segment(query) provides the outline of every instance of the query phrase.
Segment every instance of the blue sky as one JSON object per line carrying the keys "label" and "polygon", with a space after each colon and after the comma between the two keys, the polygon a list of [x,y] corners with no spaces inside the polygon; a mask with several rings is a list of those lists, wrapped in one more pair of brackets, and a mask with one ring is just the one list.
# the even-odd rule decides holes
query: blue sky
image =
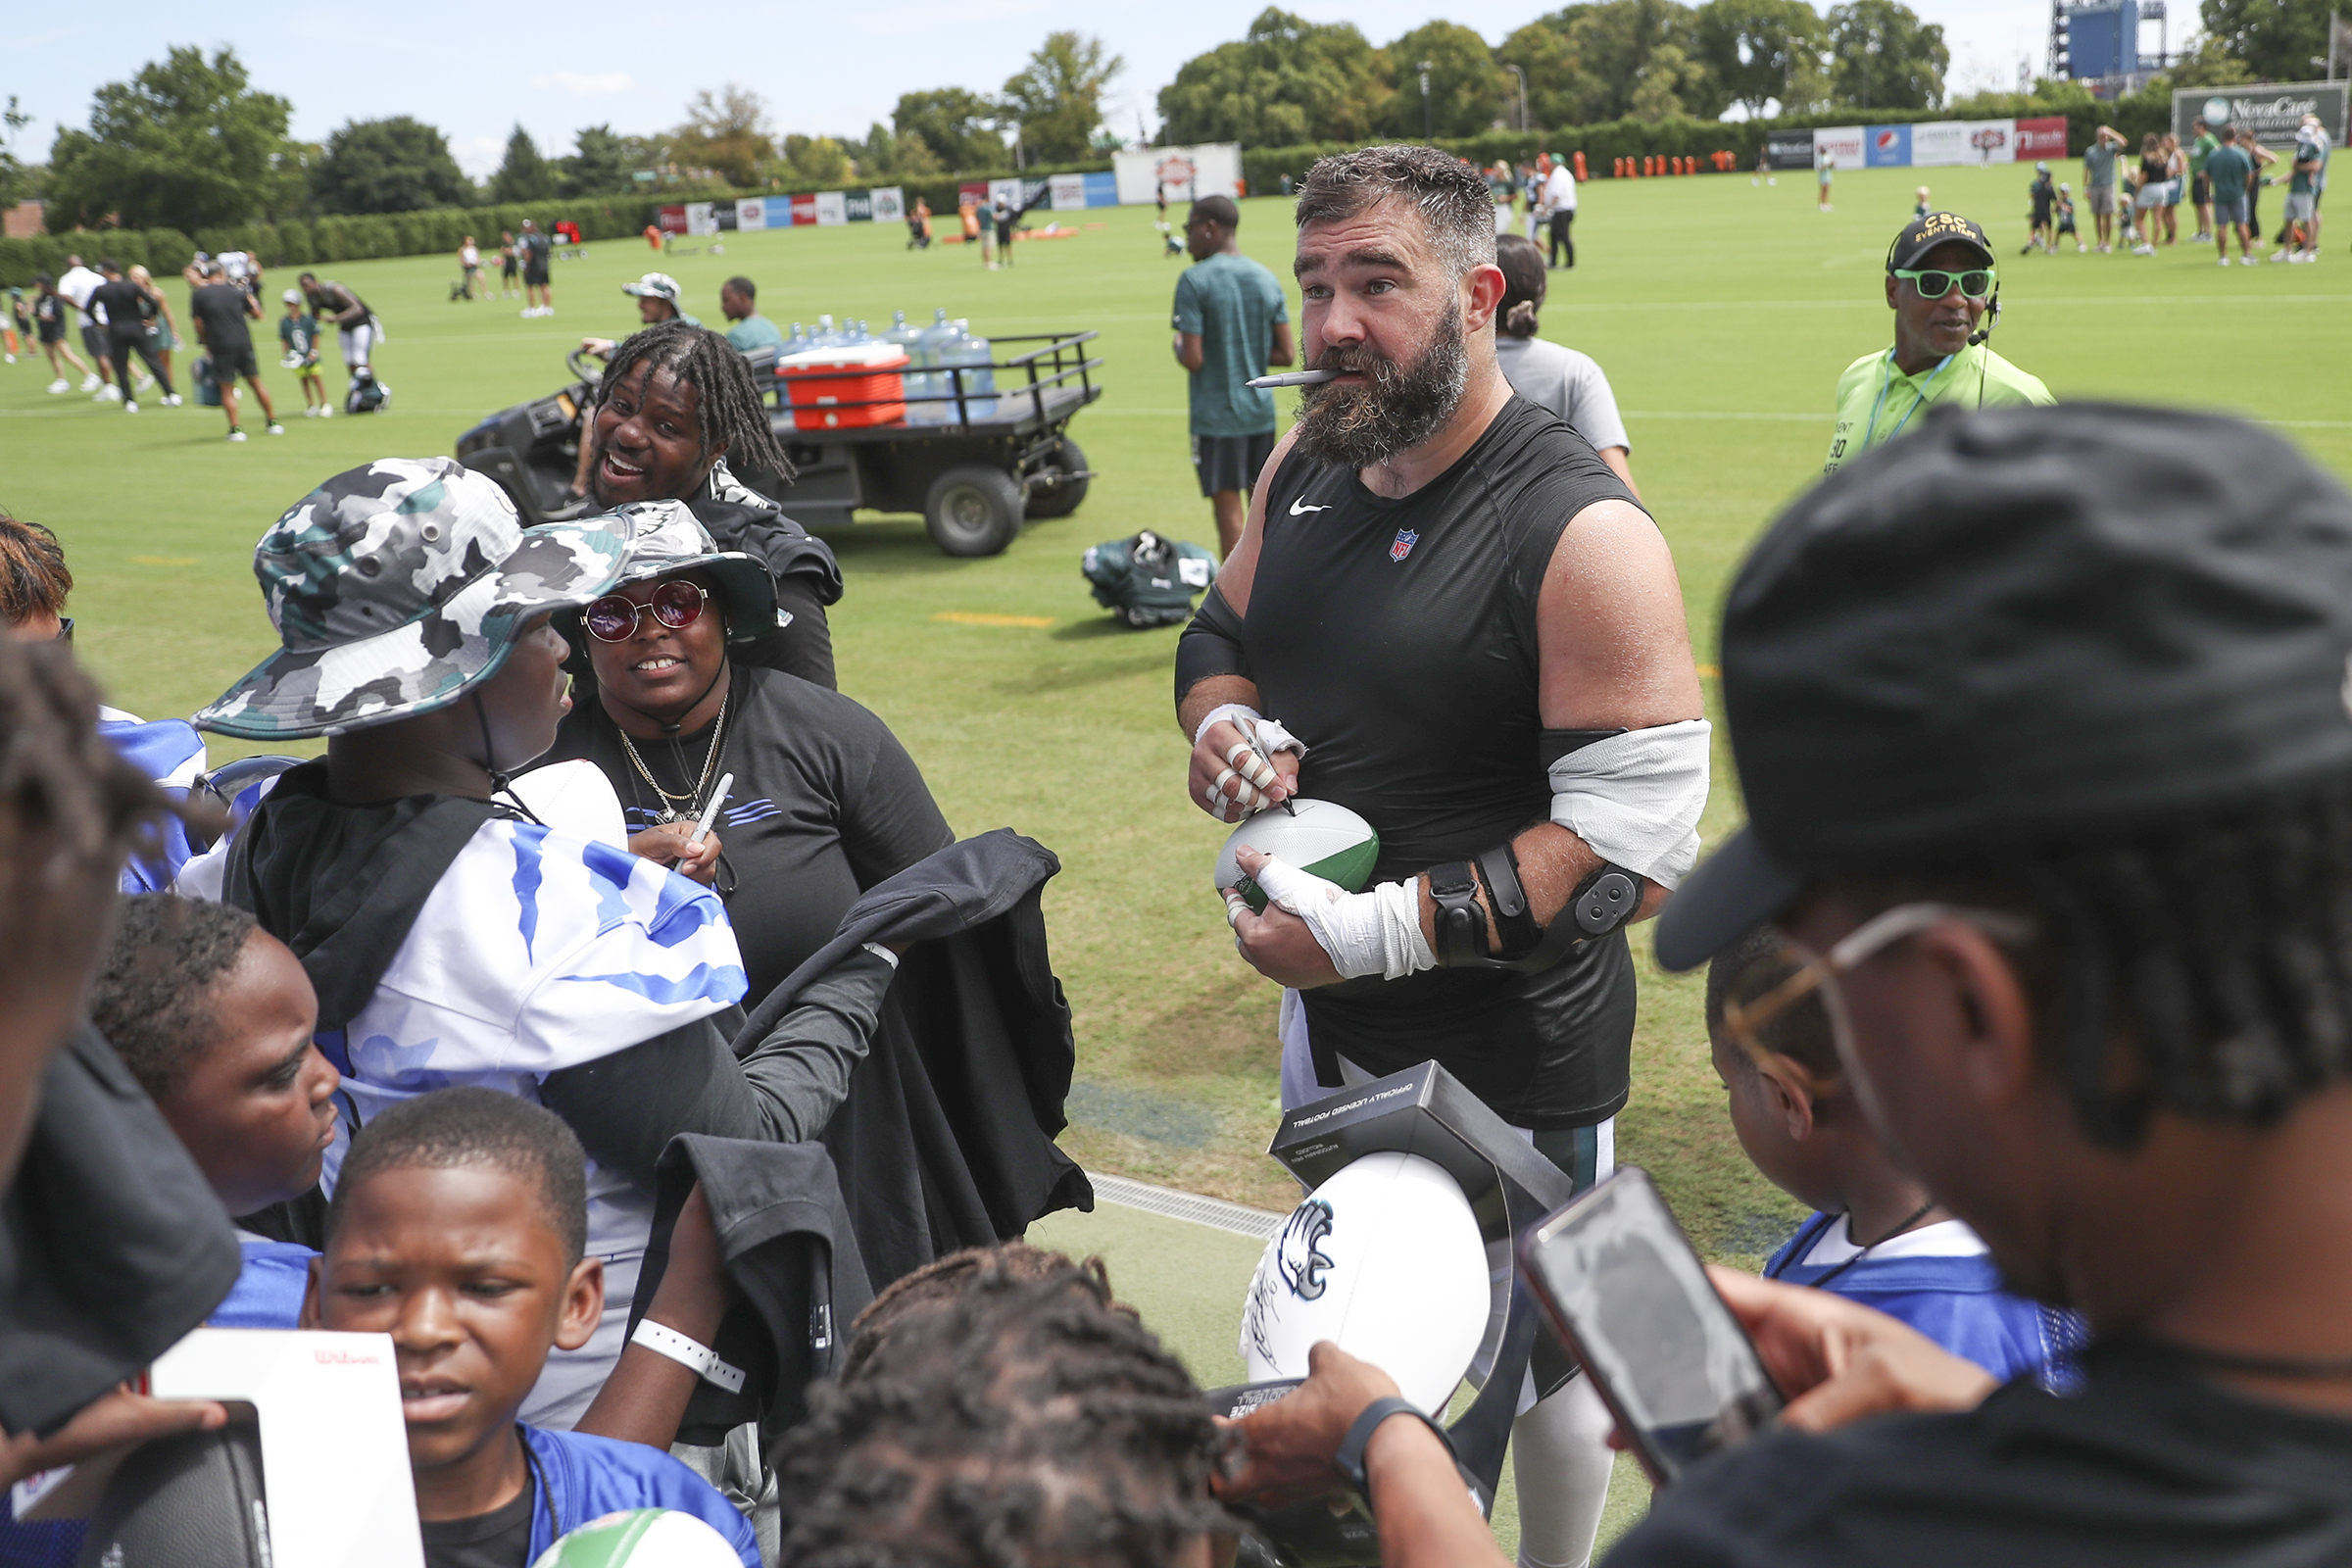
{"label": "blue sky", "polygon": [[[34,120],[18,140],[22,156],[43,158],[58,123],[84,124],[92,88],[126,76],[172,42],[233,46],[263,87],[292,100],[296,134],[318,141],[347,120],[409,114],[443,127],[461,163],[477,175],[493,170],[511,126],[520,122],[549,152],[568,151],[577,126],[608,122],[622,132],[649,133],[674,125],[693,91],[739,80],[763,95],[779,131],[861,131],[888,114],[899,92],[950,84],[994,91],[1049,30],[1067,27],[1100,34],[1127,64],[1113,87],[1109,123],[1131,136],[1182,61],[1243,31],[1265,0],[1196,0],[1184,6],[1101,4],[1101,0],[757,0],[690,15],[657,0],[570,0],[558,4],[405,0],[392,8],[258,3],[193,8],[181,0],[118,0],[94,11],[45,6],[12,26],[0,57],[0,98],[14,93]],[[2041,60],[2047,0],[1911,0],[1952,41],[1954,89],[2013,82],[2020,55]],[[1313,0],[1291,8],[1319,21],[1351,20],[1379,44],[1440,14],[1496,40],[1550,6],[1534,0]]]}

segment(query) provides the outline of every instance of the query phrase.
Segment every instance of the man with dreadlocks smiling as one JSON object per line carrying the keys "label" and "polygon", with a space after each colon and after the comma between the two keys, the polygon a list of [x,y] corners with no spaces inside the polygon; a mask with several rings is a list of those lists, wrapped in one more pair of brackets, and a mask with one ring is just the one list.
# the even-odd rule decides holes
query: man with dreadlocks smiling
{"label": "man with dreadlocks smiling", "polygon": [[774,502],[736,478],[734,467],[777,485],[789,484],[796,471],[776,439],[748,364],[721,336],[683,318],[652,324],[619,344],[611,355],[583,427],[580,473],[573,490],[600,513],[642,500],[683,501],[723,549],[750,554],[763,563],[774,578],[777,607],[790,618],[780,630],[764,633],[744,653],[746,662],[779,669],[828,688],[837,685],[825,608],[841,598],[842,579],[831,550],[783,514]]}
{"label": "man with dreadlocks smiling", "polygon": [[[330,1193],[354,1130],[392,1103],[452,1084],[474,1084],[543,1102],[570,1123],[589,1152],[588,1246],[612,1282],[604,1321],[587,1347],[552,1356],[524,1414],[534,1424],[569,1427],[616,1360],[651,1218],[654,1162],[677,1132],[789,1142],[814,1137],[840,1102],[897,963],[887,949],[858,948],[797,998],[801,1004],[740,1061],[711,1021],[744,997],[741,953],[718,899],[693,882],[625,850],[617,802],[594,768],[545,769],[514,787],[508,778],[548,749],[564,709],[566,645],[550,618],[606,595],[620,575],[628,534],[681,511],[673,502],[525,530],[495,481],[441,458],[380,461],[323,481],[264,535],[254,564],[284,646],[197,716],[199,726],[257,741],[328,736],[325,758],[284,772],[226,849],[221,893],[301,957],[318,998],[318,1045],[341,1073],[344,1118],[324,1168]],[[196,889],[215,868],[200,859],[181,880]]]}

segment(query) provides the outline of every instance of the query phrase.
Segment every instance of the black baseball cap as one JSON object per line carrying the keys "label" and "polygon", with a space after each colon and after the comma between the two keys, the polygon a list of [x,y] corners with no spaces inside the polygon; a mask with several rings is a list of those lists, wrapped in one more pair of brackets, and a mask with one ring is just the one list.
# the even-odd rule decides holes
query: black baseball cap
{"label": "black baseball cap", "polygon": [[1888,270],[1916,268],[1925,257],[1938,246],[1956,242],[1970,246],[1978,252],[1986,267],[1994,264],[1993,252],[1982,228],[1974,220],[1950,212],[1932,212],[1915,218],[1899,232],[1889,250],[1886,265]]}
{"label": "black baseball cap", "polygon": [[2352,772],[2352,495],[2287,442],[2237,418],[2159,409],[2078,403],[1950,415],[1839,469],[1783,514],[1744,562],[1726,601],[1720,658],[1729,734],[1750,821],[1673,894],[1658,924],[1656,956],[1671,971],[1700,965],[1823,878],[1967,870],[2013,847],[2105,839],[2177,817],[2205,815]]}

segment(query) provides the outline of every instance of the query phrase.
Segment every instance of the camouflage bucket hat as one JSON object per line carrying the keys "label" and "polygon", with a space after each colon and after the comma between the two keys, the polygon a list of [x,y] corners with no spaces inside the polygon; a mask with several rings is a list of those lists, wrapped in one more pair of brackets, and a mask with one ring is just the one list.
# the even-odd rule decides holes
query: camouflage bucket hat
{"label": "camouflage bucket hat", "polygon": [[194,717],[197,727],[259,741],[335,735],[439,710],[502,667],[523,622],[544,612],[575,607],[609,590],[620,572],[624,541],[607,516],[522,529],[512,502],[496,482],[446,458],[381,460],[327,479],[280,517],[256,548],[255,570],[284,646]]}
{"label": "camouflage bucket hat", "polygon": [[791,617],[777,611],[773,579],[764,564],[745,553],[721,551],[703,525],[682,502],[664,500],[623,506],[612,515],[626,522],[623,564],[615,586],[677,575],[696,568],[710,573],[725,596],[730,641],[747,641],[788,624]]}

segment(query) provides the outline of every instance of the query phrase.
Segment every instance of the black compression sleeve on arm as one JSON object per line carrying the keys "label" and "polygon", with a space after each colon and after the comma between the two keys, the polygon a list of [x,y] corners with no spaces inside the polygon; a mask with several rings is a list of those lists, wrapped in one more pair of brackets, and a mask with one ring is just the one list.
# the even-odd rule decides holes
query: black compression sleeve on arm
{"label": "black compression sleeve on arm", "polygon": [[1243,643],[1244,630],[1241,617],[1232,609],[1217,586],[1211,585],[1195,614],[1180,637],[1175,665],[1175,698],[1180,705],[1191,688],[1202,680],[1216,675],[1236,675],[1248,678],[1249,668]]}
{"label": "black compression sleeve on arm", "polygon": [[740,1063],[710,1020],[700,1020],[592,1062],[549,1074],[541,1083],[542,1101],[571,1126],[592,1157],[622,1172],[648,1193],[654,1191],[656,1162],[672,1138],[681,1133],[786,1143],[815,1138],[845,1098],[851,1073],[866,1054],[882,1001],[897,971],[887,960],[860,949],[804,990],[795,1005]]}

